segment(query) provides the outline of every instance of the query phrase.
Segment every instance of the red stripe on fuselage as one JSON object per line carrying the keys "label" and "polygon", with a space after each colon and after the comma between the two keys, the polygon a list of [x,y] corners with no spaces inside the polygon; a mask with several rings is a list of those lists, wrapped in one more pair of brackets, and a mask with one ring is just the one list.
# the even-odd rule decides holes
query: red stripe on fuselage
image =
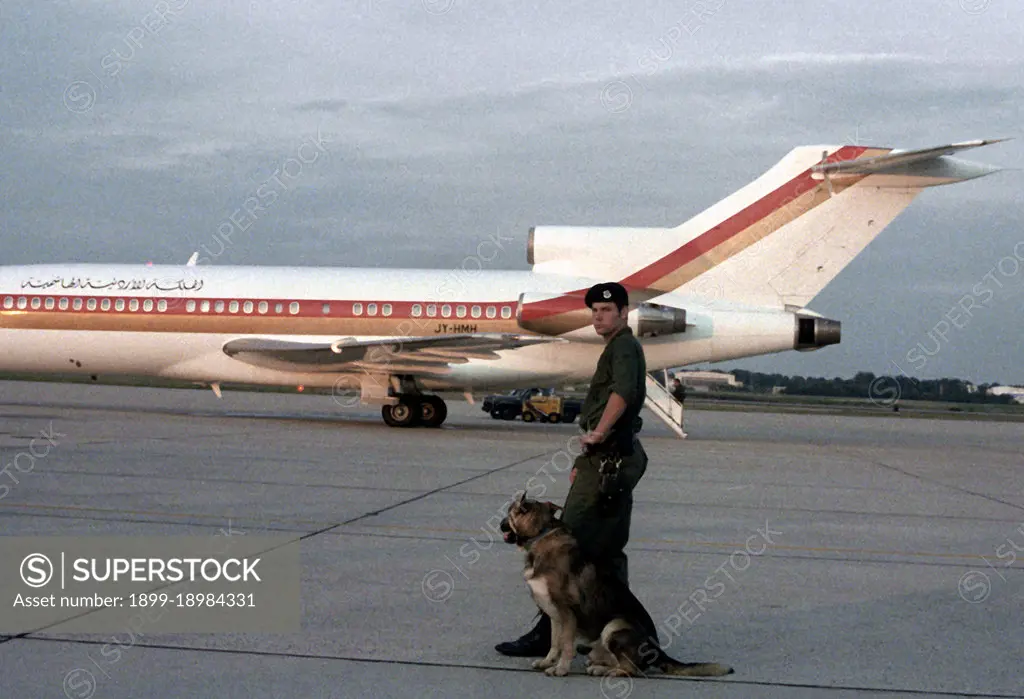
{"label": "red stripe on fuselage", "polygon": [[[736,214],[650,265],[626,277],[620,282],[628,288],[648,288],[659,280],[717,247],[770,215],[793,199],[817,187],[821,183],[812,178],[810,167],[797,176]],[[840,149],[825,161],[834,162],[856,158],[866,151],[868,147],[848,146]]]}
{"label": "red stripe on fuselage", "polygon": [[[739,212],[658,260],[619,281],[630,292],[649,288],[656,282],[717,247],[767,217],[795,198],[815,188],[820,182],[812,178],[812,172],[809,168]],[[578,310],[587,289],[581,289],[535,304],[529,304],[531,318]],[[844,146],[826,158],[824,162],[835,162],[855,159],[869,149],[865,146]]]}

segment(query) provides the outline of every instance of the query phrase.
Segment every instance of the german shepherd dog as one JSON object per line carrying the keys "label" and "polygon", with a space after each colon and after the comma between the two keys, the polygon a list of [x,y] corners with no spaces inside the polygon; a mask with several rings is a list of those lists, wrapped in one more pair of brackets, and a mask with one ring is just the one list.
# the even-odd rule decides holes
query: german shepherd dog
{"label": "german shepherd dog", "polygon": [[500,525],[505,541],[526,550],[524,576],[536,605],[551,618],[552,642],[547,657],[534,661],[533,668],[545,670],[548,676],[565,676],[576,653],[575,646],[577,635],[592,648],[588,658],[588,675],[640,676],[646,668],[655,667],[667,674],[696,677],[715,677],[731,674],[734,669],[717,663],[682,663],[668,656],[660,647],[656,628],[646,628],[636,620],[648,618],[640,602],[605,564],[586,559],[577,541],[566,526],[555,516],[561,507],[552,503],[529,500],[522,493],[511,503]]}

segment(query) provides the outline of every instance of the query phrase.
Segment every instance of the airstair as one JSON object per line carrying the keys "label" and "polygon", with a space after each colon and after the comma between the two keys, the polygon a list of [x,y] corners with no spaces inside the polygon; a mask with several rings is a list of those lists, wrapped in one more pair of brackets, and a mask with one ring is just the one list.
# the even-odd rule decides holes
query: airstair
{"label": "airstair", "polygon": [[687,434],[683,429],[683,405],[671,393],[669,389],[668,371],[664,369],[664,385],[654,378],[654,374],[648,373],[646,377],[646,395],[645,406],[664,422],[682,439],[687,439]]}

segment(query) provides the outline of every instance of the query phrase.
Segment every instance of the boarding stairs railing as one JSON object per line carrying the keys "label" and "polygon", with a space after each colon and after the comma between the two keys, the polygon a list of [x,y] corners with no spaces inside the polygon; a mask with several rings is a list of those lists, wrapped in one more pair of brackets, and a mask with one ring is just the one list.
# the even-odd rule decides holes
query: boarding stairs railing
{"label": "boarding stairs railing", "polygon": [[688,435],[683,429],[683,404],[672,395],[668,387],[668,371],[664,369],[664,385],[654,378],[654,374],[649,372],[646,376],[646,393],[645,406],[649,409],[676,433],[680,439],[686,439]]}

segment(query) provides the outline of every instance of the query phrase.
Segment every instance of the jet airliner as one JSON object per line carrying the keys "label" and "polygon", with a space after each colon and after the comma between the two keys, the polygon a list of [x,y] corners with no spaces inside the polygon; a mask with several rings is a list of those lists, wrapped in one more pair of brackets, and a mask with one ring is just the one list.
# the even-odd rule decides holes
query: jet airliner
{"label": "jet airliner", "polygon": [[482,270],[453,282],[446,270],[201,265],[194,256],[183,265],[45,264],[0,267],[0,371],[105,374],[179,379],[218,389],[221,383],[309,386],[356,392],[361,403],[379,405],[387,425],[437,427],[445,421],[448,409],[436,392],[494,390],[587,380],[604,345],[593,329],[582,297],[592,284],[615,279],[630,292],[629,324],[644,345],[648,371],[795,350],[815,350],[840,342],[841,323],[810,310],[810,301],[926,188],[982,177],[1000,169],[952,157],[959,152],[999,141],[977,140],[917,150],[852,145],[796,147],[757,179],[678,226],[662,228],[536,226],[529,231],[527,253],[530,271]]}

